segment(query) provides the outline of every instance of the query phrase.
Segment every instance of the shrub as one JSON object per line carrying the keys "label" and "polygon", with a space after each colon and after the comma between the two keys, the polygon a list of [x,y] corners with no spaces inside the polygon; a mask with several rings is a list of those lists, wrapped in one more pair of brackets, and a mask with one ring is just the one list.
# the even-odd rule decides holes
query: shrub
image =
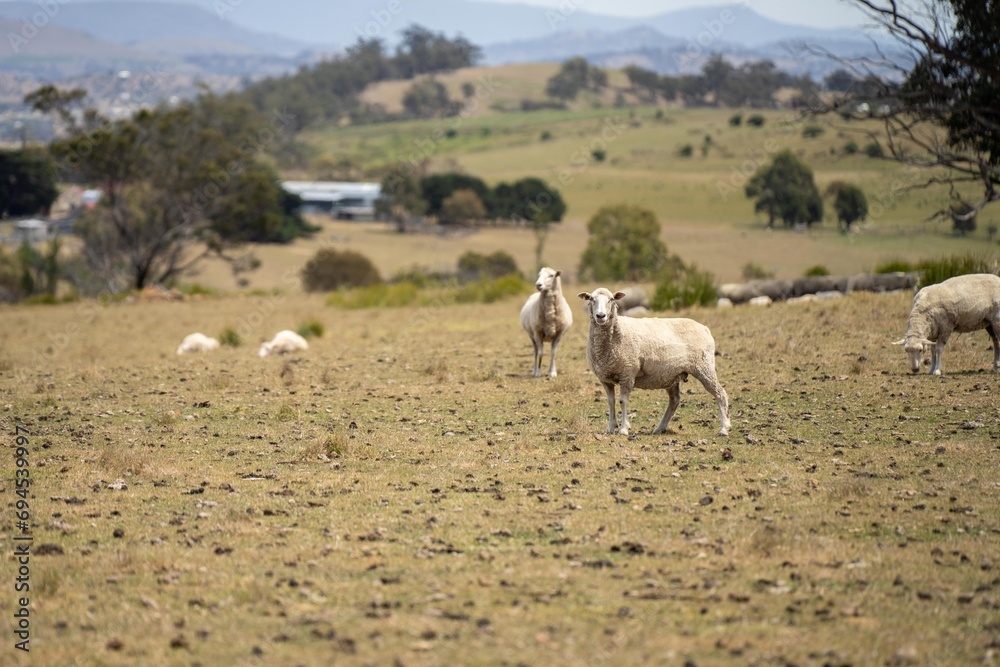
{"label": "shrub", "polygon": [[498,250],[489,255],[485,255],[474,251],[468,251],[461,256],[458,261],[458,277],[461,282],[470,282],[482,279],[494,279],[511,274],[522,276],[515,260],[509,253],[503,250]]}
{"label": "shrub", "polygon": [[543,142],[551,140],[553,138],[551,132],[547,130],[544,130],[540,135],[539,140]]}
{"label": "shrub", "polygon": [[741,113],[737,113],[732,115],[729,119],[729,125],[735,127],[739,127],[742,123],[743,117]]}
{"label": "shrub", "polygon": [[685,266],[678,260],[674,265],[663,272],[657,284],[651,303],[653,310],[659,310],[678,309],[697,305],[704,306],[714,303],[718,296],[714,283],[714,277],[710,272],[700,270],[694,265]]}
{"label": "shrub", "polygon": [[307,292],[336,290],[342,287],[362,287],[381,283],[382,280],[377,270],[368,258],[354,251],[326,248],[318,251],[306,264],[301,273],[304,288]]}
{"label": "shrub", "polygon": [[325,330],[324,325],[318,320],[314,318],[310,318],[301,324],[297,329],[297,333],[304,338],[318,337],[322,337]]}
{"label": "shrub", "polygon": [[802,135],[803,138],[810,139],[818,137],[824,133],[824,128],[818,125],[811,124],[804,127],[803,126]]}
{"label": "shrub", "polygon": [[1000,264],[997,257],[971,253],[967,253],[930,260],[923,260],[915,267],[921,272],[920,287],[939,283],[949,278],[961,275],[980,273],[988,273],[997,274]]}
{"label": "shrub", "polygon": [[745,280],[768,279],[775,277],[775,273],[773,270],[769,270],[758,264],[751,262],[749,262],[742,267],[742,275]]}
{"label": "shrub", "polygon": [[902,272],[907,273],[915,270],[913,265],[908,261],[900,259],[890,259],[875,267],[873,272],[878,274]]}
{"label": "shrub", "polygon": [[521,276],[513,274],[490,280],[485,279],[470,283],[462,287],[455,296],[455,301],[459,303],[493,303],[509,296],[524,294],[529,286]]}
{"label": "shrub", "polygon": [[591,150],[591,156],[595,161],[600,162],[604,161],[606,157],[606,151],[600,148]]}
{"label": "shrub", "polygon": [[692,156],[694,148],[691,144],[684,144],[678,151],[678,156],[687,158]]}
{"label": "shrub", "polygon": [[238,332],[231,327],[227,327],[219,335],[218,339],[221,346],[226,346],[235,348],[240,346],[242,343],[242,339]]}
{"label": "shrub", "polygon": [[344,290],[330,294],[327,300],[327,305],[348,309],[357,309],[379,307],[400,307],[410,305],[417,301],[419,291],[416,285],[406,282],[390,284],[374,284],[366,287]]}
{"label": "shrub", "polygon": [[806,270],[804,274],[806,276],[826,276],[831,275],[829,271],[825,266],[821,265],[814,265]]}
{"label": "shrub", "polygon": [[855,141],[851,140],[844,144],[843,151],[845,154],[852,155],[857,153],[859,149],[858,145]]}
{"label": "shrub", "polygon": [[758,114],[753,114],[747,118],[746,124],[753,127],[762,127],[765,123],[765,119],[762,115]]}
{"label": "shrub", "polygon": [[879,158],[884,156],[884,151],[880,144],[876,140],[866,145],[864,149],[865,154],[869,157],[875,158]]}

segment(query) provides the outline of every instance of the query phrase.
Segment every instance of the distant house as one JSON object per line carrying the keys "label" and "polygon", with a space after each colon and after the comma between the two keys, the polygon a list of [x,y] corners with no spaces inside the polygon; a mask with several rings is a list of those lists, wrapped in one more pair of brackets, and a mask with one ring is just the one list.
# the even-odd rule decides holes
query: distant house
{"label": "distant house", "polygon": [[22,220],[16,222],[15,227],[15,238],[18,243],[34,243],[43,241],[48,238],[49,230],[49,223],[39,219],[31,218]]}
{"label": "distant house", "polygon": [[325,181],[286,181],[281,184],[284,190],[298,195],[302,201],[300,211],[304,213],[326,213],[334,218],[348,220],[372,220],[375,214],[375,202],[381,194],[381,186],[377,183],[368,183]]}

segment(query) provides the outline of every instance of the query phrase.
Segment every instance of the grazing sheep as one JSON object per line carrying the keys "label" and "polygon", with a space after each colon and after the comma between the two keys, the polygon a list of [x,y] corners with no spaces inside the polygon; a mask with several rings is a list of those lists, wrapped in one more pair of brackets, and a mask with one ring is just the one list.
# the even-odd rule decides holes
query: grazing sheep
{"label": "grazing sheep", "polygon": [[205,352],[218,349],[220,345],[218,340],[197,332],[186,336],[177,350],[178,355],[190,353]]}
{"label": "grazing sheep", "polygon": [[529,297],[521,309],[520,316],[521,324],[532,340],[533,348],[533,377],[540,377],[544,342],[551,342],[550,363],[548,373],[549,377],[556,377],[556,354],[560,341],[572,324],[572,312],[561,290],[561,271],[544,266],[539,272],[535,285],[537,291]]}
{"label": "grazing sheep", "polygon": [[917,374],[925,352],[930,348],[931,356],[930,375],[941,375],[941,358],[944,346],[953,332],[964,333],[985,329],[992,340],[994,356],[993,371],[1000,372],[1000,342],[997,337],[1000,332],[1000,277],[990,274],[971,274],[953,277],[940,283],[921,288],[915,295],[904,338],[894,344],[903,346],[909,357],[911,371]]}
{"label": "grazing sheep", "polygon": [[295,332],[288,330],[284,330],[277,333],[271,341],[263,343],[258,354],[261,358],[274,354],[284,354],[296,351],[308,349],[308,343],[302,336]]}
{"label": "grazing sheep", "polygon": [[[653,433],[664,433],[679,404],[681,382],[691,375],[698,379],[718,403],[721,424],[720,435],[728,435],[730,428],[728,397],[717,378],[715,368],[715,342],[709,329],[696,321],[684,318],[618,318],[619,300],[625,295],[621,292],[613,294],[605,288],[598,288],[591,293],[581,292],[578,297],[585,300],[590,323],[587,350],[588,363],[605,389],[609,411],[609,424],[606,432],[627,435],[629,430],[628,399],[633,388],[668,390],[669,404]],[[619,429],[616,416],[615,385],[620,385],[621,425]]]}

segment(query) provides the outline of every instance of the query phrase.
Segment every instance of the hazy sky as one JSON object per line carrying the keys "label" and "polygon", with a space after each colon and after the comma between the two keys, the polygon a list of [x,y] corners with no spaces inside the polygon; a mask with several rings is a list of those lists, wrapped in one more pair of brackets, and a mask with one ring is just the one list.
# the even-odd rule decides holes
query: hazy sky
{"label": "hazy sky", "polygon": [[573,7],[593,13],[635,17],[647,16],[673,10],[701,6],[734,4],[747,5],[759,14],[781,22],[820,27],[856,27],[866,23],[864,16],[850,0],[713,0],[706,2],[698,2],[694,0],[493,0],[497,1],[557,8]]}

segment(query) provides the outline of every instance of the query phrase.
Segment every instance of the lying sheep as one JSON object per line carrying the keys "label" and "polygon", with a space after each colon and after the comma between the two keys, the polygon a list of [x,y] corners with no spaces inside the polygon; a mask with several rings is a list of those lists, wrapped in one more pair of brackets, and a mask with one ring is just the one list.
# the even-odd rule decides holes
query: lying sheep
{"label": "lying sheep", "polygon": [[302,336],[297,333],[290,330],[284,330],[277,333],[271,341],[263,343],[259,352],[259,356],[263,358],[269,355],[278,354],[285,354],[297,351],[308,349],[308,343]]}
{"label": "lying sheep", "polygon": [[572,324],[572,312],[561,290],[561,271],[544,266],[539,272],[535,285],[537,291],[528,298],[520,311],[520,322],[531,339],[533,346],[533,377],[540,377],[544,342],[551,343],[550,363],[548,373],[549,377],[556,377],[556,354],[560,341]]}
{"label": "lying sheep", "polygon": [[[721,422],[720,435],[727,436],[731,427],[727,394],[717,379],[715,368],[715,344],[711,332],[706,326],[687,318],[618,318],[619,300],[625,295],[621,292],[613,294],[605,288],[598,288],[593,293],[581,292],[578,297],[585,300],[590,323],[587,350],[588,363],[605,389],[609,411],[609,424],[606,432],[627,435],[629,430],[628,399],[633,388],[668,390],[669,404],[653,433],[664,433],[679,404],[680,383],[693,374],[717,401]],[[615,385],[619,385],[622,421],[619,429],[616,416]]]}
{"label": "lying sheep", "polygon": [[994,356],[993,371],[1000,372],[1000,342],[997,337],[1000,330],[1000,277],[990,274],[972,274],[953,277],[940,283],[921,288],[915,295],[904,338],[892,344],[903,345],[909,357],[911,372],[918,373],[925,351],[930,350],[931,354],[930,375],[941,375],[941,358],[944,346],[953,332],[964,333],[985,329],[992,340]]}
{"label": "lying sheep", "polygon": [[178,355],[190,353],[205,352],[218,349],[220,345],[218,340],[198,332],[186,335],[176,352]]}

